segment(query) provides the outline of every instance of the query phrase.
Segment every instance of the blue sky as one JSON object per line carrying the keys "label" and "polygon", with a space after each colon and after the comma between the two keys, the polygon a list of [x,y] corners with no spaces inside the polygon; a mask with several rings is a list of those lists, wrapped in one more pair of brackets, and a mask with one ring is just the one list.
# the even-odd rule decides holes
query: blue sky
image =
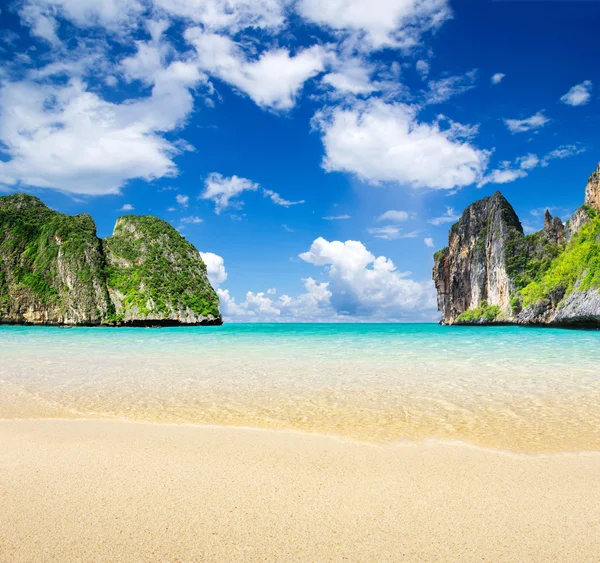
{"label": "blue sky", "polygon": [[126,212],[157,215],[169,221],[204,254],[227,320],[438,320],[431,274],[433,251],[446,245],[448,227],[468,204],[499,189],[512,202],[528,232],[541,228],[545,207],[566,219],[583,201],[585,181],[600,159],[598,97],[600,2],[407,0],[105,0],[26,0],[2,4],[0,23],[0,192],[29,191],[62,213],[91,213],[102,237],[110,234],[116,218]]}

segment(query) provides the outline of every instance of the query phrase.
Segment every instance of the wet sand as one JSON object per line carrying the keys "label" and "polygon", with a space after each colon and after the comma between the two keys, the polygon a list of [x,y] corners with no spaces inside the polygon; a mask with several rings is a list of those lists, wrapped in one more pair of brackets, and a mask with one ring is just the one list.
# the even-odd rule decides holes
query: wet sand
{"label": "wet sand", "polygon": [[0,420],[0,562],[61,562],[338,561],[596,561],[600,561],[600,453],[559,454],[530,456],[495,452],[458,444],[392,445],[370,444],[306,434],[237,428],[185,426],[90,420]]}

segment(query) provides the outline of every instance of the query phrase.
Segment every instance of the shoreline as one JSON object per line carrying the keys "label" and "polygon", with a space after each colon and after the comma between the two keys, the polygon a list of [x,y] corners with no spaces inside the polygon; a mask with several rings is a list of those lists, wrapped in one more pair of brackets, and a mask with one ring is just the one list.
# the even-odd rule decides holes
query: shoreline
{"label": "shoreline", "polygon": [[443,446],[470,449],[480,452],[512,457],[539,458],[551,458],[555,457],[589,455],[600,455],[600,450],[573,450],[538,452],[531,452],[517,451],[488,447],[462,440],[447,440],[431,437],[420,441],[402,440],[395,440],[381,441],[362,439],[340,434],[332,434],[306,431],[292,428],[272,428],[248,425],[234,425],[203,423],[138,420],[121,417],[109,418],[105,417],[93,418],[87,415],[80,417],[57,417],[23,418],[19,417],[7,418],[0,417],[0,425],[13,422],[22,423],[48,422],[117,423],[154,427],[191,428],[213,430],[231,430],[245,432],[271,433],[284,435],[311,437],[368,447],[383,448],[428,447]]}
{"label": "shoreline", "polygon": [[600,532],[600,506],[599,453],[523,455],[488,451],[466,444],[435,443],[379,445],[293,431],[104,420],[0,420],[0,561],[15,563],[30,561],[258,561],[342,561],[506,561],[597,561]]}

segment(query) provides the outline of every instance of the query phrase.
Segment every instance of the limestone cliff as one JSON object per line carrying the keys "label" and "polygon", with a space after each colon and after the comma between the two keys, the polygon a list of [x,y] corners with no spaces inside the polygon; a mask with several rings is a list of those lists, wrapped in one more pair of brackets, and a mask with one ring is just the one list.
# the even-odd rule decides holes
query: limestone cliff
{"label": "limestone cliff", "polygon": [[71,217],[49,209],[37,198],[24,194],[0,197],[0,323],[75,325],[151,324],[221,324],[217,296],[207,279],[205,266],[197,250],[164,221],[150,217],[128,217],[119,219],[113,236],[103,241],[97,237],[94,221],[87,213]]}
{"label": "limestone cliff", "polygon": [[514,289],[505,266],[505,249],[510,240],[523,235],[522,226],[512,207],[500,193],[496,192],[492,197],[487,197],[469,206],[464,212],[458,223],[452,226],[449,237],[449,246],[436,254],[433,274],[438,294],[438,307],[442,314],[443,322],[450,324],[455,323],[461,314],[484,303],[507,315],[511,314],[510,295]]}
{"label": "limestone cliff", "polygon": [[600,326],[600,165],[587,182],[585,204],[578,209],[564,227],[561,220],[546,212],[543,230],[529,235],[524,235],[519,221],[512,208],[499,192],[468,207],[458,222],[451,228],[448,247],[436,253],[433,275],[438,295],[438,304],[444,324],[478,324],[501,323]]}
{"label": "limestone cliff", "polygon": [[220,324],[219,302],[217,295],[209,283],[205,265],[198,251],[171,226],[163,220],[148,216],[126,216],[118,219],[112,236],[104,240],[107,265],[108,288],[115,310],[116,319],[120,322],[130,323],[146,323],[150,321],[161,321],[186,324]]}
{"label": "limestone cliff", "polygon": [[22,323],[69,324],[98,325],[110,310],[110,303],[105,281],[104,262],[100,241],[96,235],[95,225],[90,215],[84,214],[71,217],[55,212],[47,207],[37,198],[24,194],[0,197],[0,322]]}

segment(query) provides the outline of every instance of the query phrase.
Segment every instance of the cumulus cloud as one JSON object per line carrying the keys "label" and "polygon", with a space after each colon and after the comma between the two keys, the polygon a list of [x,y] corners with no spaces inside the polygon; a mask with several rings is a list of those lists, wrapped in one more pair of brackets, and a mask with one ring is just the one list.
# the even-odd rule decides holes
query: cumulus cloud
{"label": "cumulus cloud", "polygon": [[435,244],[432,238],[431,237],[427,237],[423,239],[425,244],[428,248],[434,248]]}
{"label": "cumulus cloud", "polygon": [[371,76],[375,69],[372,65],[367,64],[364,60],[353,57],[346,58],[342,57],[332,57],[332,63],[333,71],[325,75],[322,80],[323,84],[331,87],[341,95],[367,95],[379,89],[379,85],[375,83],[371,80]]}
{"label": "cumulus cloud", "polygon": [[58,23],[57,18],[67,19],[77,26],[85,28],[100,26],[117,34],[127,28],[135,26],[140,16],[145,9],[142,3],[135,0],[104,0],[100,2],[93,0],[26,0],[20,8],[19,14],[23,23],[31,28],[31,34],[56,44],[59,40],[57,33]]}
{"label": "cumulus cloud", "polygon": [[[172,158],[191,147],[176,139],[164,137],[183,124],[194,107],[191,90],[206,82],[206,78],[195,65],[169,50],[157,33],[149,42],[138,42],[136,52],[117,66],[125,81],[141,80],[149,89],[149,94],[116,102],[105,100],[84,77],[96,73],[100,79],[107,66],[102,45],[96,49],[67,51],[62,47],[55,53],[53,62],[13,79],[4,80],[0,89],[0,140],[6,157],[0,164],[0,182],[58,189],[67,192],[93,195],[116,194],[130,179],[152,180],[176,175],[178,170]],[[93,22],[112,18],[114,3],[108,2],[95,17],[94,10],[83,12],[71,2],[58,2],[56,10],[71,10],[76,22],[87,13]]]}
{"label": "cumulus cloud", "polygon": [[155,5],[171,15],[200,24],[206,29],[234,33],[246,28],[276,29],[284,25],[285,19],[285,6],[287,2],[280,0],[154,0]]}
{"label": "cumulus cloud", "polygon": [[591,100],[592,83],[589,79],[583,82],[574,86],[565,94],[560,99],[560,101],[565,104],[572,106],[586,105]]}
{"label": "cumulus cloud", "polygon": [[298,256],[304,261],[326,269],[329,279],[329,289],[331,293],[331,303],[337,314],[359,316],[384,316],[392,318],[403,318],[407,312],[425,309],[433,309],[435,305],[435,291],[431,282],[417,282],[409,278],[407,273],[398,272],[392,261],[384,256],[375,257],[360,241],[328,241],[323,238],[318,238],[312,244],[310,249]]}
{"label": "cumulus cloud", "polygon": [[185,37],[196,49],[201,68],[246,94],[259,106],[279,110],[286,110],[293,107],[297,96],[306,81],[323,71],[327,51],[322,47],[317,45],[304,49],[293,55],[284,47],[263,52],[256,60],[250,60],[244,50],[229,37],[206,32],[199,28],[188,28],[185,33]]}
{"label": "cumulus cloud", "polygon": [[538,112],[531,117],[524,119],[504,119],[504,123],[512,134],[532,131],[541,128],[551,121],[542,112]]}
{"label": "cumulus cloud", "polygon": [[134,210],[134,206],[130,204],[124,204],[120,209],[120,211],[132,211]]}
{"label": "cumulus cloud", "polygon": [[437,29],[440,25],[451,17],[451,10],[446,0],[375,0],[368,2],[361,0],[329,0],[325,2],[318,0],[300,0],[297,9],[303,17],[319,25],[328,27],[335,31],[342,31],[353,35],[357,45],[364,49],[380,49],[385,47],[410,48],[418,44],[423,34],[428,31]]}
{"label": "cumulus cloud", "polygon": [[248,179],[236,176],[225,177],[218,173],[211,173],[207,178],[205,182],[205,188],[200,198],[213,201],[215,205],[215,213],[220,214],[221,211],[232,205],[237,208],[241,207],[242,202],[236,201],[232,201],[240,194],[245,191],[257,191],[259,188],[259,184],[255,183]]}
{"label": "cumulus cloud", "polygon": [[409,273],[398,272],[392,261],[384,256],[376,257],[359,241],[328,241],[319,237],[312,244],[309,250],[299,255],[300,259],[323,270],[327,277],[327,281],[318,281],[311,277],[302,279],[304,291],[295,296],[284,294],[278,297],[275,288],[259,292],[248,291],[239,303],[227,289],[220,287],[227,278],[223,258],[211,253],[202,253],[210,280],[217,289],[224,318],[229,321],[325,321],[362,319],[369,320],[400,320],[434,314],[436,306],[435,291],[432,281],[417,282],[409,278]]}
{"label": "cumulus cloud", "polygon": [[451,189],[468,185],[478,181],[487,165],[489,154],[458,137],[465,130],[456,127],[442,130],[439,123],[430,124],[419,122],[417,118],[418,108],[400,103],[388,103],[375,99],[359,102],[348,108],[338,107],[317,114],[313,123],[321,132],[326,154],[323,161],[323,168],[327,171],[340,171],[352,173],[367,183],[393,182],[420,188]]}
{"label": "cumulus cloud", "polygon": [[495,73],[491,78],[491,82],[493,85],[497,85],[498,84],[505,78],[505,74],[501,73]]}
{"label": "cumulus cloud", "polygon": [[215,289],[227,280],[228,274],[225,267],[224,260],[221,256],[210,252],[200,252],[202,259],[206,265],[208,278],[211,284]]}
{"label": "cumulus cloud", "polygon": [[265,292],[247,292],[244,301],[238,303],[228,290],[219,288],[217,290],[220,300],[222,314],[229,321],[257,321],[261,322],[286,321],[320,321],[335,320],[337,316],[330,303],[331,294],[328,281],[320,283],[309,277],[302,280],[305,290],[306,291],[293,298],[285,294],[276,299],[276,292],[273,288]]}

